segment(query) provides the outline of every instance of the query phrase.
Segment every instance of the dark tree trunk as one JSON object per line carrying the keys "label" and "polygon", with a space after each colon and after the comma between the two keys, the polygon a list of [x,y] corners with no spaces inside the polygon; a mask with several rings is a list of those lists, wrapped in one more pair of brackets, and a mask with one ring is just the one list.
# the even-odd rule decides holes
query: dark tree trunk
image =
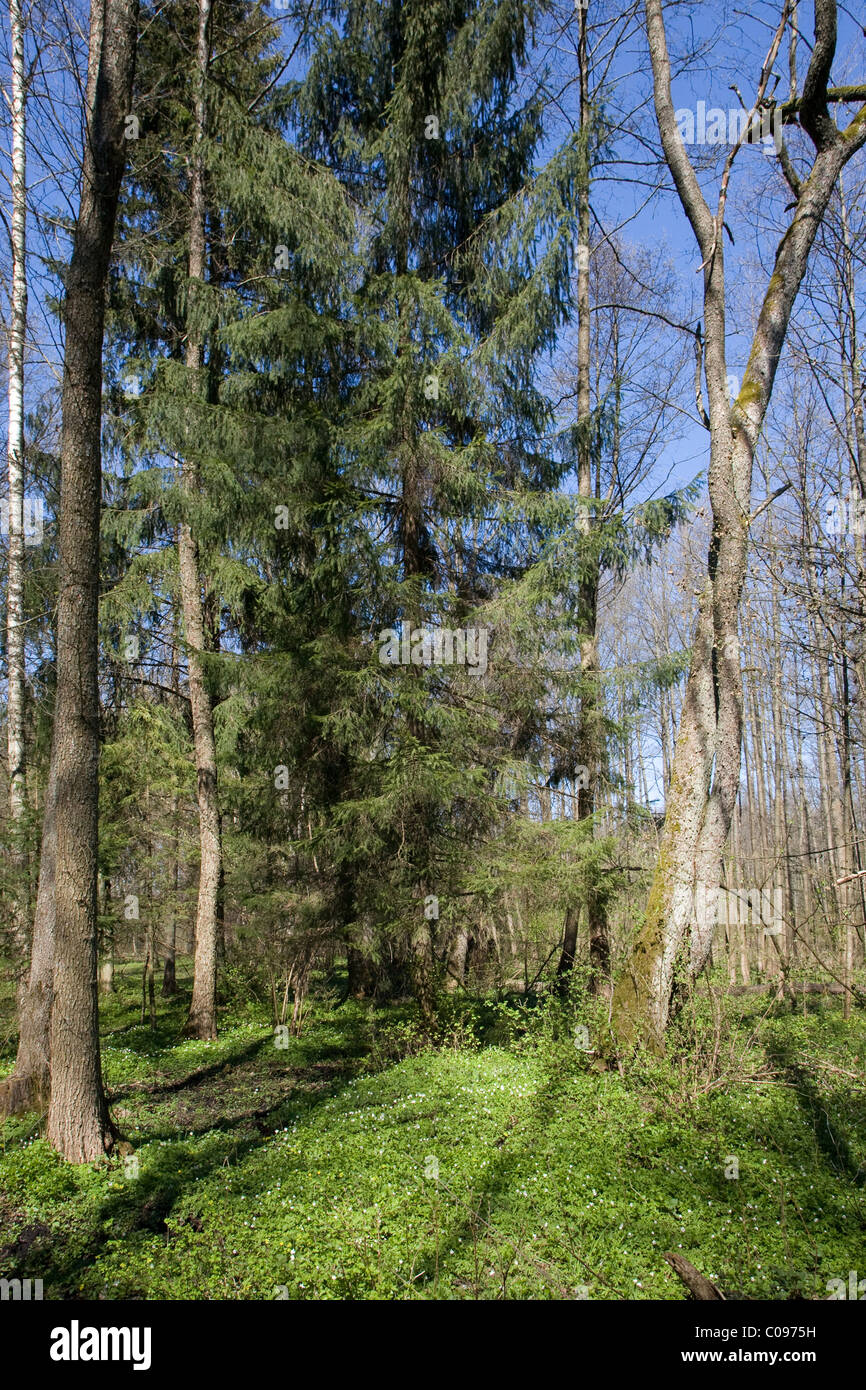
{"label": "dark tree trunk", "polygon": [[588,902],[590,979],[590,992],[597,996],[609,999],[612,991],[610,969],[610,946],[607,913],[603,904],[591,890]]}
{"label": "dark tree trunk", "polygon": [[125,119],[130,109],[135,62],[138,0],[96,0],[92,3],[87,94],[87,127],[79,210],[70,265],[66,276],[64,369],[62,397],[61,490],[57,681],[52,754],[56,793],[55,969],[51,1022],[51,1090],[47,1131],[51,1144],[71,1162],[95,1160],[113,1147],[113,1131],[102,1084],[98,1024],[97,957],[97,843],[99,734],[98,643],[99,536],[101,493],[102,352],[106,288],[119,191],[125,160]]}
{"label": "dark tree trunk", "polygon": [[453,936],[448,951],[444,987],[447,992],[452,993],[464,986],[467,956],[469,945],[469,935],[465,928],[458,927]]}
{"label": "dark tree trunk", "polygon": [[562,981],[569,976],[575,963],[577,948],[579,919],[580,913],[578,907],[569,907],[566,911],[563,938],[563,944],[557,971],[558,976]]}

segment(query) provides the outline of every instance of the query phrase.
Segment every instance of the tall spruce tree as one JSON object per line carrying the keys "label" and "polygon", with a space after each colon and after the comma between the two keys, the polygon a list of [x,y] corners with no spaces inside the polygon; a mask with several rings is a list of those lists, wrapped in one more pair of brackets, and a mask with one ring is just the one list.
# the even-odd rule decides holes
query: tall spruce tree
{"label": "tall spruce tree", "polygon": [[[218,737],[231,749],[247,717],[248,667],[258,650],[271,561],[280,538],[280,509],[303,515],[301,472],[317,475],[322,425],[301,416],[310,391],[294,387],[310,359],[322,361],[328,330],[325,314],[317,348],[308,329],[350,249],[351,219],[335,181],[296,157],[281,132],[285,121],[274,21],[247,0],[219,0],[206,12],[193,4],[154,9],[145,30],[139,73],[139,135],[122,210],[121,253],[112,295],[112,393],[119,504],[108,523],[119,543],[144,546],[103,606],[105,618],[129,620],[147,608],[149,583],[185,614],[189,710],[197,772],[202,847],[196,932],[196,970],[189,1026],[196,1035],[214,1035],[221,808],[216,801]],[[275,339],[288,326],[296,336],[285,345]],[[179,564],[172,550],[179,530]]]}
{"label": "tall spruce tree", "polygon": [[341,745],[347,787],[322,834],[343,867],[344,904],[353,904],[355,920],[349,935],[356,993],[370,986],[364,953],[401,963],[428,1018],[436,987],[456,944],[437,923],[438,907],[462,892],[467,854],[507,809],[500,773],[511,752],[492,715],[496,675],[429,664],[434,629],[471,627],[484,643],[506,588],[539,559],[550,522],[542,500],[572,465],[538,446],[551,414],[534,378],[537,364],[567,312],[576,216],[577,141],[571,140],[542,164],[542,80],[528,78],[526,68],[541,7],[531,3],[407,3],[335,5],[324,8],[310,43],[310,73],[296,91],[301,150],[332,168],[358,208],[362,266],[350,300],[359,335],[339,445],[373,544],[372,566],[357,576],[356,642],[382,631],[399,632],[411,659],[394,667],[378,664],[378,644],[360,668],[353,728],[338,710],[323,725]]}

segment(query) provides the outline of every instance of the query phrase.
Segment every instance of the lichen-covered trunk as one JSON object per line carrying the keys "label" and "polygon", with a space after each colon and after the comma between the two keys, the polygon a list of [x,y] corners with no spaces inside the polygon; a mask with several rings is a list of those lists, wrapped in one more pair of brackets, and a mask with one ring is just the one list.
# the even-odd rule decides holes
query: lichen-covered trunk
{"label": "lichen-covered trunk", "polygon": [[742,528],[736,536],[715,538],[711,545],[710,576],[701,597],[692,657],[666,804],[666,817],[643,926],[614,994],[612,1021],[621,1044],[641,1038],[652,1045],[660,1042],[666,1028],[678,962],[685,977],[693,977],[704,965],[711,946],[724,849],[736,795],[739,774],[742,694],[737,634],[739,596],[745,572],[746,548]]}
{"label": "lichen-covered trunk", "polygon": [[[778,245],[773,273],[765,290],[740,391],[732,407],[728,398],[725,347],[724,226],[727,169],[715,214],[710,211],[678,130],[671,92],[671,71],[661,0],[645,0],[656,117],[666,161],[702,257],[706,354],[704,365],[711,437],[709,479],[711,529],[706,582],[700,601],[690,669],[666,806],[666,818],[644,923],[614,994],[611,1019],[620,1047],[640,1040],[659,1048],[667,1025],[678,961],[686,979],[694,977],[708,960],[716,916],[722,858],[739,781],[742,699],[737,616],[745,573],[752,502],[752,468],[792,310],[813,243],[842,167],[866,141],[866,108],[862,108],[847,131],[841,133],[829,115],[826,94],[836,43],[835,5],[829,0],[815,0],[816,39],[799,109],[801,123],[817,151],[808,178],[796,181],[793,218]],[[784,15],[761,73],[760,97],[764,95],[784,28]]]}

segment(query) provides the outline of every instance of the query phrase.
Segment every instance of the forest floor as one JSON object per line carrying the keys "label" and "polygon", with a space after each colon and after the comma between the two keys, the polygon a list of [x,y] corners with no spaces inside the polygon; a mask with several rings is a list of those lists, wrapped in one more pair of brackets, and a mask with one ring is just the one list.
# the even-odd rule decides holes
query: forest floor
{"label": "forest floor", "polygon": [[[217,1043],[182,1040],[187,994],[159,1002],[157,1030],[138,1025],[140,967],[128,967],[103,1010],[104,1071],[115,1120],[131,1152],[111,1162],[74,1168],[59,1160],[42,1137],[44,1121],[35,1115],[0,1124],[0,1277],[42,1278],[49,1299],[509,1298],[678,1299],[687,1296],[662,1255],[677,1250],[734,1298],[826,1298],[828,1280],[866,1274],[866,1017],[861,1009],[844,1022],[838,999],[816,997],[793,1009],[763,996],[698,1006],[665,1062],[644,1058],[625,1074],[593,1070],[592,1055],[574,1046],[574,1012],[559,1004],[529,1011],[517,1001],[454,1008],[436,1047],[424,1046],[409,1005],[372,1010],[321,988],[300,1037],[278,1047],[266,1010],[256,1003],[224,1008]],[[0,1075],[12,1070],[15,1040],[7,1038]]]}

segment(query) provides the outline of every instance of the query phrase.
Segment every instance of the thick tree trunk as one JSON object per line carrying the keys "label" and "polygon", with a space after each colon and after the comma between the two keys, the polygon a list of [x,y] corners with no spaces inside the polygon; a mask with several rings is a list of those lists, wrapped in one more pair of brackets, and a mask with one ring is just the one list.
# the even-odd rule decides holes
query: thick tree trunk
{"label": "thick tree trunk", "polygon": [[35,1109],[46,1110],[48,1105],[50,1064],[50,1029],[54,952],[56,840],[54,782],[50,777],[45,798],[37,900],[31,946],[29,977],[19,986],[18,997],[19,1040],[14,1074],[0,1085],[0,1116]]}
{"label": "thick tree trunk", "polygon": [[14,870],[13,935],[23,956],[27,946],[28,899],[23,824],[26,802],[25,742],[24,511],[24,379],[27,309],[26,245],[26,85],[24,62],[24,24],[20,0],[9,0],[11,50],[11,92],[10,107],[12,132],[11,189],[12,204],[11,225],[12,280],[8,356],[8,431],[7,454],[8,490],[7,673],[7,732],[10,840]]}
{"label": "thick tree trunk", "polygon": [[138,0],[94,0],[91,10],[87,126],[79,210],[70,265],[66,276],[64,369],[62,400],[60,552],[57,677],[52,755],[56,801],[55,961],[51,1029],[51,1088],[47,1132],[51,1144],[67,1159],[80,1163],[96,1159],[112,1148],[113,1134],[102,1083],[98,1023],[97,958],[97,853],[99,732],[98,641],[99,541],[101,486],[102,351],[106,288],[119,191],[125,160],[125,120],[130,108],[136,49]]}
{"label": "thick tree trunk", "polygon": [[[702,256],[704,280],[705,370],[711,432],[709,491],[712,520],[707,579],[700,601],[691,662],[666,809],[666,819],[644,924],[614,995],[612,1021],[621,1046],[643,1039],[652,1046],[661,1047],[678,963],[685,979],[694,978],[708,959],[716,914],[723,853],[736,796],[741,755],[742,693],[738,633],[739,604],[746,568],[754,454],[768,405],[790,316],[818,227],[844,164],[866,141],[866,107],[842,134],[828,114],[826,92],[836,44],[836,0],[815,0],[816,38],[798,114],[817,151],[811,173],[797,188],[794,217],[779,244],[773,273],[764,296],[741,389],[733,407],[729,403],[726,368],[723,233],[727,179],[723,181],[717,214],[710,212],[678,131],[671,94],[671,75],[661,0],[645,0],[657,119],[665,156]],[[763,95],[784,30],[779,27],[762,72],[759,96]]]}
{"label": "thick tree trunk", "polygon": [[[206,679],[203,655],[206,649],[201,567],[198,546],[188,523],[182,524],[179,536],[179,574],[186,640],[196,768],[201,860],[196,919],[193,991],[186,1032],[200,1039],[216,1038],[216,987],[218,903],[222,859],[218,801],[217,766],[212,697]],[[191,162],[190,189],[189,280],[204,281],[206,270],[206,205],[201,145],[206,133],[206,84],[210,53],[210,0],[200,0],[197,54],[197,80],[195,147]],[[203,348],[192,331],[188,332],[186,365],[194,379],[203,370]],[[194,498],[199,486],[198,467],[191,459],[185,466],[184,488]]]}

